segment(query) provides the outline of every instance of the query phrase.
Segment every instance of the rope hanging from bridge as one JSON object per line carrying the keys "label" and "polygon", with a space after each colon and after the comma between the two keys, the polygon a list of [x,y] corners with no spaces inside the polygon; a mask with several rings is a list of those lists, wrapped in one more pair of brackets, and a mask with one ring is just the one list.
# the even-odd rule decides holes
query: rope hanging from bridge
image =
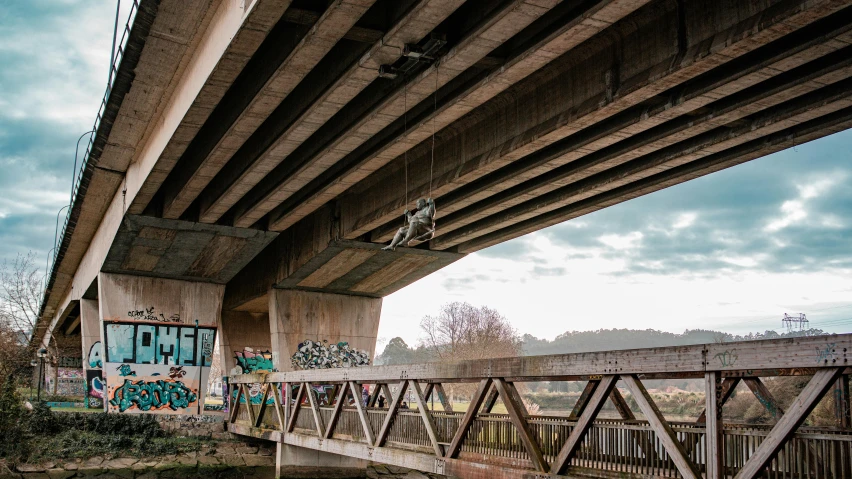
{"label": "rope hanging from bridge", "polygon": [[[398,244],[408,245],[409,241],[427,241],[433,238],[436,230],[434,215],[436,211],[432,197],[435,145],[437,105],[437,93],[439,85],[439,65],[435,61],[435,84],[433,94],[433,111],[431,123],[431,143],[429,177],[429,195],[427,200],[419,199],[417,205],[417,209],[413,215],[406,207],[403,217],[403,224],[389,245],[382,249],[389,250],[394,250]],[[407,125],[407,115],[408,111],[407,100],[407,79],[403,78],[403,131],[402,136],[406,136],[408,132]],[[408,148],[404,152],[405,200],[405,206],[409,205]],[[421,233],[414,237],[415,232]],[[417,221],[412,220],[417,217]]]}

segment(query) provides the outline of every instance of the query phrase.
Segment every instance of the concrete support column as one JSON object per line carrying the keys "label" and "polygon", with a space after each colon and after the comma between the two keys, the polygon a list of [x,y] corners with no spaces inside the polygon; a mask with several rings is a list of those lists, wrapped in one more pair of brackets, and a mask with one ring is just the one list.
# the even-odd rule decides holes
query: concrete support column
{"label": "concrete support column", "polygon": [[104,397],[105,389],[102,371],[103,365],[102,331],[98,300],[80,299],[80,317],[82,352],[82,362],[84,374],[86,381],[86,400],[88,408],[97,409],[105,409]]}
{"label": "concrete support column", "polygon": [[103,326],[103,357],[107,407],[109,412],[178,414],[202,414],[221,311],[224,285],[117,274],[99,273],[99,308]]}
{"label": "concrete support column", "polygon": [[277,443],[275,479],[282,479],[290,477],[312,477],[339,478],[362,477],[369,463],[364,460],[286,444]]}
{"label": "concrete support column", "polygon": [[[256,313],[237,311],[224,311],[220,326],[219,351],[221,360],[224,390],[225,410],[230,411],[230,404],[236,391],[230,388],[228,384],[229,377],[238,374],[270,371],[274,369],[272,357],[269,317],[268,313]],[[259,385],[249,390],[255,405],[262,399]]]}
{"label": "concrete support column", "polygon": [[281,289],[272,289],[269,295],[270,328],[272,339],[272,350],[276,368],[280,371],[333,367],[357,367],[371,362],[374,355],[382,302],[381,298]]}

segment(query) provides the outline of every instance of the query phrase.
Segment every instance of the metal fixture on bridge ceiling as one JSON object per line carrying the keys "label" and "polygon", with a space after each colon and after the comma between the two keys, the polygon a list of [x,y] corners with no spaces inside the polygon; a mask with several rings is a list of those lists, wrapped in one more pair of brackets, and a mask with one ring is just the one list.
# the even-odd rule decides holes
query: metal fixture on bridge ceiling
{"label": "metal fixture on bridge ceiling", "polygon": [[396,62],[391,65],[381,65],[379,72],[380,78],[395,79],[399,75],[407,73],[420,63],[435,61],[437,52],[447,43],[446,38],[442,35],[433,33],[419,45],[411,44],[405,44],[402,55]]}

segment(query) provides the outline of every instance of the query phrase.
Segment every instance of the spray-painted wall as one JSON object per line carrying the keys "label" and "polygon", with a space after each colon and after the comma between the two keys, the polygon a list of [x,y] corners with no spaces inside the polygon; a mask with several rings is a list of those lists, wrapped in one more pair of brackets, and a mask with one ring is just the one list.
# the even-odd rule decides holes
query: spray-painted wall
{"label": "spray-painted wall", "polygon": [[102,273],[99,278],[99,298],[102,323],[102,359],[105,382],[105,399],[108,412],[120,413],[202,414],[219,319],[223,289],[220,285]]}
{"label": "spray-painted wall", "polygon": [[103,366],[103,356],[101,332],[101,324],[99,313],[98,300],[82,299],[80,303],[81,313],[82,367],[85,377],[85,392],[87,408],[96,409],[105,409],[104,399],[105,393],[105,388],[102,370]]}

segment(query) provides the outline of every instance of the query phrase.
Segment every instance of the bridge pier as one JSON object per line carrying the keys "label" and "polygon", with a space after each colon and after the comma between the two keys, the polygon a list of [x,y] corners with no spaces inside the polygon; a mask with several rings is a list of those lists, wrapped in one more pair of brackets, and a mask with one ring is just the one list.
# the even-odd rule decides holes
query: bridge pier
{"label": "bridge pier", "polygon": [[332,479],[355,478],[363,478],[369,462],[361,459],[285,444],[278,442],[276,456],[276,479],[300,477],[322,477]]}
{"label": "bridge pier", "polygon": [[[102,317],[103,357],[103,373],[106,385],[104,398],[108,412],[183,414],[202,414],[207,383],[221,311],[224,285],[209,283],[109,273],[100,273],[98,278],[100,319]],[[164,390],[167,394],[144,394],[158,388]]]}
{"label": "bridge pier", "polygon": [[80,319],[83,375],[86,381],[86,390],[87,406],[92,409],[104,408],[104,402],[102,397],[97,397],[105,391],[102,370],[103,365],[102,332],[102,322],[100,318],[98,300],[80,299]]}
{"label": "bridge pier", "polygon": [[[328,347],[332,360],[339,361],[334,366],[345,367],[344,362],[353,363],[371,359],[374,355],[382,302],[382,298],[284,289],[271,289],[269,296],[269,314],[273,356],[277,362],[276,367],[279,371],[294,371],[293,360],[300,364],[300,369],[331,367],[316,355],[317,351]],[[314,347],[310,347],[306,341],[314,341]],[[348,343],[348,350],[340,343]]]}

